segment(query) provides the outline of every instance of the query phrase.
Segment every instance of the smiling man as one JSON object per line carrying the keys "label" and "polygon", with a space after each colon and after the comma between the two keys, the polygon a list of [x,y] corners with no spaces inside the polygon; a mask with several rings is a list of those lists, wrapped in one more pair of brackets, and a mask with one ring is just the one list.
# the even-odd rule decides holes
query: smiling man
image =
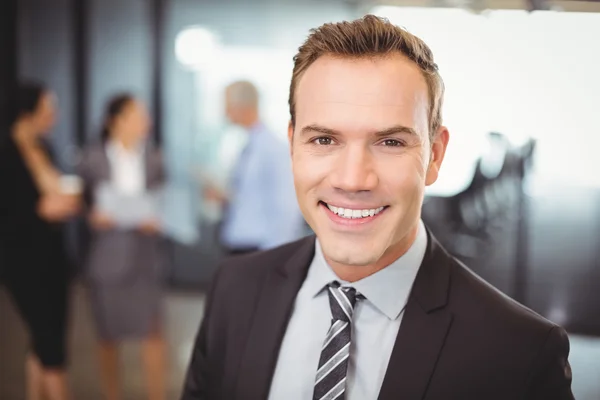
{"label": "smiling man", "polygon": [[290,118],[289,137],[295,184],[300,209],[316,235],[272,250],[230,260],[220,267],[207,301],[206,312],[195,344],[182,399],[321,399],[382,400],[403,399],[487,399],[572,399],[568,339],[564,330],[501,294],[444,251],[419,218],[426,186],[436,181],[450,136],[441,119],[443,84],[429,48],[420,39],[380,18],[368,16],[356,21],[324,25],[313,31],[296,55],[290,91]]}

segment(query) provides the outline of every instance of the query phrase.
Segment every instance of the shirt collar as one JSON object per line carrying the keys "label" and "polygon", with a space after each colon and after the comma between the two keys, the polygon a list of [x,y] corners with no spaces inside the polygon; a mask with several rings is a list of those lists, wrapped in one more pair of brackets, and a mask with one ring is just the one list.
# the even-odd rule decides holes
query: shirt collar
{"label": "shirt collar", "polygon": [[265,128],[264,124],[260,121],[259,121],[255,123],[247,129],[249,133],[253,134],[257,134],[262,133],[265,129]]}
{"label": "shirt collar", "polygon": [[424,257],[427,245],[427,235],[424,223],[420,221],[416,240],[406,253],[385,268],[372,275],[351,284],[341,280],[337,276],[326,262],[318,238],[315,244],[315,254],[309,269],[305,283],[313,296],[317,296],[331,281],[338,280],[342,286],[351,285],[382,313],[392,320],[397,319],[405,307],[416,276]]}
{"label": "shirt collar", "polygon": [[121,143],[115,140],[108,140],[106,144],[106,148],[108,152],[111,156],[118,157],[136,158],[142,155],[145,150],[145,146],[143,142],[137,145],[134,149],[130,150],[126,149]]}

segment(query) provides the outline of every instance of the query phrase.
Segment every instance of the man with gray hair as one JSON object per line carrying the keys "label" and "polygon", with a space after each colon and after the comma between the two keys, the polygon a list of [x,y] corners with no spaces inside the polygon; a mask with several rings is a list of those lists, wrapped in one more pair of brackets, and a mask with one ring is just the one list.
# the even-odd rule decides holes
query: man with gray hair
{"label": "man with gray hair", "polygon": [[229,196],[220,198],[227,204],[219,239],[228,255],[236,255],[271,248],[286,242],[297,239],[302,235],[303,219],[296,202],[288,150],[284,141],[277,139],[260,120],[259,103],[259,94],[257,88],[250,81],[236,81],[227,86],[225,93],[225,109],[227,118],[234,124],[241,126],[249,133],[249,139],[235,166],[230,184]]}

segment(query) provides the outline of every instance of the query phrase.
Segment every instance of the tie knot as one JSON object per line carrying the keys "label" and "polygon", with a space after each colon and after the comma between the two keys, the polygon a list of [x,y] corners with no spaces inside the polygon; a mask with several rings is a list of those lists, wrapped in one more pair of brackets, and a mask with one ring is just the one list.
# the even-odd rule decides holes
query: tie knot
{"label": "tie knot", "polygon": [[353,310],[357,300],[363,297],[352,287],[341,287],[339,282],[335,281],[328,285],[328,289],[329,301],[333,320],[340,320],[346,322],[351,322],[352,320]]}

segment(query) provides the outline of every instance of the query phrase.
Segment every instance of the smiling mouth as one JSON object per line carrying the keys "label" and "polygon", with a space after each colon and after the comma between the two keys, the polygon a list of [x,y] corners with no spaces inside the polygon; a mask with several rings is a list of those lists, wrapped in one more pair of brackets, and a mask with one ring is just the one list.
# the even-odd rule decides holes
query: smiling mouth
{"label": "smiling mouth", "polygon": [[366,209],[354,209],[338,207],[331,205],[322,201],[319,203],[326,207],[334,214],[342,218],[349,219],[359,219],[373,217],[385,210],[389,206],[384,206],[376,208]]}

